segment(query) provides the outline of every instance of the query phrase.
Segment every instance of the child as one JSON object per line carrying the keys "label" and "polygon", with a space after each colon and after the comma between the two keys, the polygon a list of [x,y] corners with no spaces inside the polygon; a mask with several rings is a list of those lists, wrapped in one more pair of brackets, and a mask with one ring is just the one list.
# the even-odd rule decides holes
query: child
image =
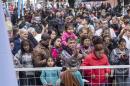
{"label": "child", "polygon": [[62,51],[61,43],[61,39],[59,38],[55,38],[54,42],[54,46],[51,50],[51,53],[52,57],[56,62],[56,66],[62,66],[60,55]]}
{"label": "child", "polygon": [[[15,63],[20,63],[18,65],[19,67],[28,68],[33,68],[32,55],[32,53],[33,49],[29,40],[23,40],[21,43],[21,50],[17,51],[19,52],[13,57],[18,59],[18,62]],[[21,72],[19,73],[20,81],[20,85],[26,85],[30,86],[31,85],[35,85],[34,74],[34,72],[30,71],[26,72]]]}
{"label": "child", "polygon": [[93,49],[91,39],[89,37],[83,36],[81,39],[81,43],[80,48],[81,46],[80,51],[80,52],[83,56],[84,57],[90,53],[91,53]]}
{"label": "child", "polygon": [[[86,56],[84,60],[81,65],[82,66],[99,66],[106,65],[106,66],[110,65],[107,57],[104,53],[103,44],[102,38],[101,38],[97,36],[93,39],[93,42],[94,48],[93,52]],[[84,76],[88,76],[86,78],[90,81],[90,85],[93,86],[104,86],[105,84],[106,83],[107,83],[108,76],[111,71],[109,68],[107,69],[95,69],[83,70],[84,72]]]}
{"label": "child", "polygon": [[[59,78],[59,71],[57,70],[43,70],[40,77],[41,81],[43,85],[44,86],[56,86],[56,82]],[[55,65],[54,60],[52,58],[48,58],[47,63],[47,67],[49,68],[50,67],[54,67]]]}
{"label": "child", "polygon": [[62,43],[63,46],[67,46],[68,44],[67,45],[67,40],[68,38],[72,38],[77,39],[77,37],[74,33],[74,30],[73,25],[69,24],[71,25],[66,25],[65,28],[65,33],[64,31],[61,37]]}
{"label": "child", "polygon": [[69,60],[67,64],[68,64],[69,68],[62,73],[61,80],[61,86],[84,86],[84,84],[81,74],[78,70],[77,68],[79,67],[79,62],[75,59],[73,58]]}

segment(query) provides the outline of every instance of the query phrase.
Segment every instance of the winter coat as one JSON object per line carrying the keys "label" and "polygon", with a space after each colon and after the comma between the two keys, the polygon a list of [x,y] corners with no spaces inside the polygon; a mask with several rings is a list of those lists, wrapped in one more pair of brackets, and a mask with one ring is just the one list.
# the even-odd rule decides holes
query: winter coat
{"label": "winter coat", "polygon": [[54,59],[57,59],[61,53],[62,52],[62,48],[57,48],[53,47],[51,50],[51,54]]}
{"label": "winter coat", "polygon": [[[15,36],[14,43],[14,50],[13,48],[12,52],[14,56],[21,48],[21,41],[20,36],[16,37]],[[31,43],[33,48],[37,45],[37,42],[34,38],[30,32],[28,35],[28,41],[29,39]]]}
{"label": "winter coat", "polygon": [[77,36],[73,33],[69,34],[71,33],[63,32],[63,34],[61,38],[62,42],[62,44],[66,46],[67,44],[67,42],[68,38],[72,38],[77,39]]}
{"label": "winter coat", "polygon": [[55,61],[55,65],[59,67],[62,67],[63,64],[62,63],[63,60],[61,58],[62,48],[57,48],[53,47],[51,50],[51,55],[52,57]]}
{"label": "winter coat", "polygon": [[[110,57],[110,61],[112,65],[129,65],[129,51],[130,50],[126,49],[124,51],[126,55],[125,54],[125,59],[121,59],[120,56],[121,52],[119,48],[114,49],[111,53]],[[123,77],[123,75],[127,75],[125,76],[127,77],[129,70],[128,68],[117,68],[119,69],[115,69],[115,75],[119,75],[116,77]]]}
{"label": "winter coat", "polygon": [[45,67],[46,66],[46,62],[42,62],[51,56],[50,55],[49,49],[43,46],[39,43],[34,49],[33,52],[33,62],[35,67]]}
{"label": "winter coat", "polygon": [[56,83],[59,78],[59,71],[57,70],[43,70],[41,74],[40,79],[43,85],[51,84],[52,86],[56,86]]}
{"label": "winter coat", "polygon": [[[87,79],[91,82],[89,83],[92,83],[92,86],[101,86],[99,85],[94,84],[97,83],[99,84],[100,83],[105,83],[106,81],[105,73],[106,75],[106,73],[110,73],[111,70],[109,69],[90,69],[88,70],[83,70],[85,75],[86,77],[87,75]],[[103,54],[101,59],[99,59],[95,56],[94,52],[92,53],[91,53],[88,55],[87,56],[84,60],[82,64],[80,65],[83,66],[97,66],[110,65],[106,55],[104,54]],[[90,76],[95,75],[95,77],[93,80],[92,77]]]}

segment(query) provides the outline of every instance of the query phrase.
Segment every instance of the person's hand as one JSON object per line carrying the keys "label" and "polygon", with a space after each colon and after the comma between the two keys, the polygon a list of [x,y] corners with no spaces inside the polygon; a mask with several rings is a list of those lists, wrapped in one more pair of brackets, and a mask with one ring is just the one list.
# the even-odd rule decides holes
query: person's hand
{"label": "person's hand", "polygon": [[41,63],[46,63],[46,59],[45,59],[41,61],[43,62]]}
{"label": "person's hand", "polygon": [[121,34],[123,34],[128,30],[125,28],[121,30]]}
{"label": "person's hand", "polygon": [[97,77],[95,75],[91,75],[91,78],[94,79]]}
{"label": "person's hand", "polygon": [[121,54],[120,57],[122,60],[126,60],[127,59],[127,55],[125,54]]}
{"label": "person's hand", "polygon": [[107,72],[105,75],[106,79],[108,79],[109,75]]}

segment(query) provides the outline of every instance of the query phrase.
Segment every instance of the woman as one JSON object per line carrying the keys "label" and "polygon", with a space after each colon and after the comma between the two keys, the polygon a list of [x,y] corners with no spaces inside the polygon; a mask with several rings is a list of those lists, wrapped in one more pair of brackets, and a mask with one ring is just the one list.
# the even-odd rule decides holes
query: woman
{"label": "woman", "polygon": [[72,58],[73,59],[69,59],[69,61],[67,63],[69,67],[67,70],[62,73],[61,78],[61,85],[59,86],[84,86],[84,84],[81,74],[77,69],[79,65],[79,63],[76,59]]}
{"label": "woman", "polygon": [[[21,43],[21,50],[19,50],[17,54],[16,54],[14,58],[17,58],[16,63],[19,63],[18,66],[24,68],[33,68],[32,55],[32,53],[33,49],[29,40],[23,40]],[[31,85],[35,85],[34,74],[34,72],[29,71],[27,72],[19,72],[20,82],[20,86],[26,85],[31,86]]]}
{"label": "woman", "polygon": [[[118,48],[114,49],[111,54],[110,56],[110,60],[111,64],[116,65],[129,65],[129,52],[127,48],[126,47],[126,43],[125,39],[121,38],[118,43]],[[117,68],[119,69],[115,69],[115,79],[117,83],[118,86],[126,86],[127,82],[128,75],[129,69],[127,68]]]}
{"label": "woman", "polygon": [[[93,52],[86,56],[82,64],[80,65],[85,66],[98,66],[109,65],[109,62],[107,56],[104,54],[103,43],[102,39],[100,37],[96,36],[93,40],[94,48]],[[84,70],[84,74],[86,74],[83,76],[87,76],[88,81],[90,81],[90,85],[93,86],[104,86],[107,82],[108,76],[110,72],[110,69],[90,69],[88,70]]]}

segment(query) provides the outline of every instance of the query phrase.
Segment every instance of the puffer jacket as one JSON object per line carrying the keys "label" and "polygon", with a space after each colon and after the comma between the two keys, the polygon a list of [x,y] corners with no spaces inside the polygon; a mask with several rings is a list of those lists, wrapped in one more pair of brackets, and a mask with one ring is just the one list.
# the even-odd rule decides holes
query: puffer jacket
{"label": "puffer jacket", "polygon": [[[108,73],[108,75],[111,71],[111,70],[107,68],[108,69],[91,69],[83,70],[85,75],[92,85],[93,86],[100,86],[99,82],[100,83],[105,83],[106,82],[106,78],[105,74]],[[93,52],[91,53],[89,55],[88,54],[86,58],[85,56],[85,59],[81,65],[82,66],[105,66],[110,65],[107,57],[105,54],[103,54],[101,59],[98,59]],[[95,75],[95,77],[93,80],[92,77],[90,76]]]}

